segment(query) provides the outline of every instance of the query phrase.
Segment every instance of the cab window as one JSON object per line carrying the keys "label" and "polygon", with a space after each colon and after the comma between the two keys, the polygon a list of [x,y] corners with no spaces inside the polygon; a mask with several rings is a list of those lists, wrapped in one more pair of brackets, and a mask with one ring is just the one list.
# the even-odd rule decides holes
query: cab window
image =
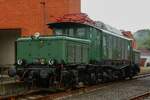
{"label": "cab window", "polygon": [[75,28],[71,27],[67,27],[65,28],[57,28],[54,30],[54,34],[57,35],[63,35],[73,37],[81,38],[85,38],[86,36],[86,28],[84,27],[73,27]]}
{"label": "cab window", "polygon": [[55,29],[54,31],[55,35],[63,35],[63,30],[61,29]]}
{"label": "cab window", "polygon": [[75,36],[74,35],[74,29],[73,28],[69,28],[69,29],[68,33],[69,31],[68,35],[71,37]]}
{"label": "cab window", "polygon": [[85,36],[85,28],[77,28],[76,35],[77,33],[77,37],[84,38]]}
{"label": "cab window", "polygon": [[55,35],[63,35],[70,36],[74,36],[74,29],[72,28],[66,28],[60,29],[62,28],[58,29],[55,29],[54,32]]}

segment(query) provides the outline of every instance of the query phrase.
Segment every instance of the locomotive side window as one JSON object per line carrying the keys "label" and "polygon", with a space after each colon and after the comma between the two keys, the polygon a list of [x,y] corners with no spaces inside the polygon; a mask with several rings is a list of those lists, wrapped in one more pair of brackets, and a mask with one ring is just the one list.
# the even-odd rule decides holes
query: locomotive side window
{"label": "locomotive side window", "polygon": [[63,35],[63,30],[61,29],[55,29],[54,31],[55,35]]}
{"label": "locomotive side window", "polygon": [[121,59],[121,49],[122,51],[121,44],[121,40],[122,39],[118,38],[118,58]]}
{"label": "locomotive side window", "polygon": [[110,39],[109,41],[109,35],[106,35],[106,54],[108,59],[110,55],[109,52],[109,43]]}
{"label": "locomotive side window", "polygon": [[129,51],[128,53],[129,50],[129,46],[127,40],[126,43],[126,48],[127,60],[129,56]]}
{"label": "locomotive side window", "polygon": [[116,43],[114,35],[112,38],[112,44],[113,42],[112,47],[112,53],[113,51],[112,57],[114,60],[115,56],[115,49]]}
{"label": "locomotive side window", "polygon": [[107,56],[107,46],[106,42],[107,44],[106,39],[106,35],[103,35],[103,55],[104,53],[103,58],[106,58]]}
{"label": "locomotive side window", "polygon": [[70,63],[74,63],[74,62],[75,58],[74,60],[75,56],[75,52],[74,45],[69,45],[67,46],[67,50],[68,62]]}
{"label": "locomotive side window", "polygon": [[77,36],[77,37],[84,38],[85,36],[85,28],[77,28],[76,32]]}
{"label": "locomotive side window", "polygon": [[101,59],[101,52],[100,54],[101,48],[101,34],[99,30],[97,30],[97,35],[96,39],[97,49],[96,47],[97,51],[97,59]]}
{"label": "locomotive side window", "polygon": [[109,50],[108,54],[109,52],[108,56],[109,54],[109,59],[112,59],[112,36],[109,36],[108,39],[109,40],[108,43],[108,52]]}
{"label": "locomotive side window", "polygon": [[69,32],[68,35],[72,37],[74,37],[74,29],[73,28],[69,28]]}
{"label": "locomotive side window", "polygon": [[65,28],[57,28],[54,30],[54,34],[57,35],[63,35],[73,37],[82,38],[86,38],[86,27],[73,27],[75,28],[71,27],[67,27]]}
{"label": "locomotive side window", "polygon": [[119,55],[119,49],[118,51],[119,47],[118,49],[119,40],[118,42],[118,37],[115,37],[116,39],[115,38],[116,42],[115,51],[116,55],[115,56],[116,58],[114,59],[120,59],[117,57],[119,57],[118,53]]}
{"label": "locomotive side window", "polygon": [[92,39],[93,37],[92,30],[93,30],[90,26],[89,28],[89,32],[88,35],[89,33],[89,38]]}
{"label": "locomotive side window", "polygon": [[87,62],[88,60],[88,54],[89,50],[87,46],[82,46],[82,62]]}
{"label": "locomotive side window", "polygon": [[75,61],[76,63],[80,63],[82,59],[81,48],[80,44],[79,46],[78,44],[75,49]]}
{"label": "locomotive side window", "polygon": [[123,52],[124,54],[124,59],[126,59],[126,48],[125,41],[126,43],[125,39],[123,43],[124,48]]}
{"label": "locomotive side window", "polygon": [[117,45],[118,45],[117,41],[117,37],[113,37],[113,57],[114,59],[118,59],[118,50]]}
{"label": "locomotive side window", "polygon": [[121,51],[120,44],[120,38],[117,38],[117,48],[116,46],[117,50],[117,59],[120,59],[120,55],[121,57],[120,52]]}
{"label": "locomotive side window", "polygon": [[68,28],[64,28],[63,31],[63,35],[68,36],[69,32],[69,29]]}
{"label": "locomotive side window", "polygon": [[120,43],[119,47],[120,47],[119,53],[121,53],[119,55],[120,59],[124,59],[124,45],[123,47],[124,43],[123,45],[123,39],[120,39]]}
{"label": "locomotive side window", "polygon": [[128,58],[130,61],[131,57],[131,42],[128,41],[127,43],[128,47]]}
{"label": "locomotive side window", "polygon": [[125,46],[125,58],[127,61],[128,57],[128,45],[126,40],[124,44]]}

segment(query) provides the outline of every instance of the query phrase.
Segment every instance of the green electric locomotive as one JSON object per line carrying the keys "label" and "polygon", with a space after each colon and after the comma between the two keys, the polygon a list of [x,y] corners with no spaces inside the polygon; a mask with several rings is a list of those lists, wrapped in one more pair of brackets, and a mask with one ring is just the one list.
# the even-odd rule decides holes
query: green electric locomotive
{"label": "green electric locomotive", "polygon": [[56,87],[56,86],[68,88],[69,87],[74,87],[79,86],[85,84],[87,85],[92,84],[96,84],[100,82],[104,82],[127,78],[127,77],[131,78],[139,73],[140,70],[139,65],[139,61],[140,53],[132,48],[131,43],[131,39],[130,39],[118,34],[101,29],[93,25],[86,24],[74,22],[58,22],[54,23],[47,24],[53,29],[53,36],[41,36],[23,37],[19,38],[16,42],[16,63],[15,65],[16,73],[20,78],[20,79],[29,83],[35,84],[36,86],[49,87]]}

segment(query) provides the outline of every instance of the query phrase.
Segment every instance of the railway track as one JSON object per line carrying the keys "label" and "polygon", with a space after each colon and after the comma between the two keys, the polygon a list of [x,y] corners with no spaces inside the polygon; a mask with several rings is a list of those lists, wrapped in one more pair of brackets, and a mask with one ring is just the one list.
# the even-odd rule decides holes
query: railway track
{"label": "railway track", "polygon": [[[131,80],[121,80],[123,81],[108,82],[110,83],[101,84],[88,87],[88,86],[86,87],[74,90],[70,90],[58,92],[53,92],[56,90],[50,89],[45,89],[47,90],[43,89],[31,90],[24,93],[17,94],[13,95],[5,96],[6,97],[1,97],[0,100],[59,100],[66,99],[70,97],[80,95],[85,93],[89,93],[97,90],[100,90],[108,86],[110,86],[116,83],[118,83],[130,81]],[[139,75],[133,78],[132,80],[133,80],[141,78],[149,77],[150,75],[150,74],[142,74],[140,75]],[[133,100],[140,100],[138,99],[130,99]],[[150,93],[146,94],[149,95]]]}
{"label": "railway track", "polygon": [[131,98],[130,100],[150,100],[150,92],[147,92],[142,94]]}

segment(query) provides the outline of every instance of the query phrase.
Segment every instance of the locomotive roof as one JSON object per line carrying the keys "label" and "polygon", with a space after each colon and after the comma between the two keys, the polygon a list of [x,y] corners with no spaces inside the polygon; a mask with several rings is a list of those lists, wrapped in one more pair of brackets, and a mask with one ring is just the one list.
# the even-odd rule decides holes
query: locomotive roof
{"label": "locomotive roof", "polygon": [[[63,40],[68,39],[66,40],[77,41],[86,43],[90,43],[91,41],[86,39],[82,39],[69,37],[65,36],[40,36],[42,37],[38,37],[37,39],[33,39],[35,40],[39,40],[39,39],[46,40],[50,40],[48,39],[55,40],[61,40],[59,39]],[[24,41],[28,40],[34,40],[31,38],[32,37],[23,37],[16,40],[19,41]]]}
{"label": "locomotive roof", "polygon": [[69,25],[73,24],[76,25],[89,26],[97,29],[100,30],[105,33],[108,34],[118,37],[123,39],[130,40],[128,41],[133,40],[122,35],[117,34],[113,32],[112,32],[102,29],[99,27],[98,26],[86,23],[70,22],[56,22],[54,23],[50,23],[48,24],[50,28],[51,27],[59,27],[63,26],[64,28],[64,25]]}

